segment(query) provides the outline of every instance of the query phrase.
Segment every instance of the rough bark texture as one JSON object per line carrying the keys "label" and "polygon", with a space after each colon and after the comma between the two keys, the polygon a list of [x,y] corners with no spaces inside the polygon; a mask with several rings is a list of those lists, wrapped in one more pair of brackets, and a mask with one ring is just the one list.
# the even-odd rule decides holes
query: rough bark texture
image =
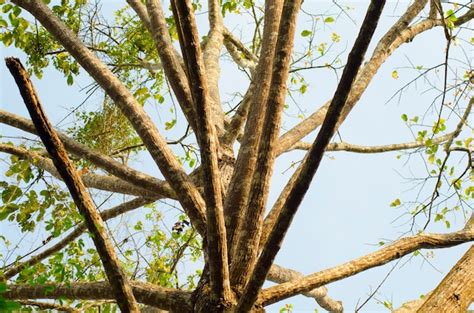
{"label": "rough bark texture", "polygon": [[293,187],[284,203],[281,213],[279,215],[252,273],[252,279],[246,287],[241,299],[245,299],[240,306],[244,311],[249,309],[257,296],[257,293],[263,284],[265,277],[279,250],[283,239],[300,204],[318,168],[327,145],[332,137],[336,128],[336,124],[343,108],[356,75],[372,37],[383,9],[385,1],[371,1],[360,31],[355,43],[349,55],[347,63],[345,67],[331,104],[324,122],[313,145],[304,160],[297,178]]}
{"label": "rough bark texture", "polygon": [[[232,257],[233,263],[231,278],[237,289],[243,288],[251,277],[247,274],[252,271],[257,256],[259,239],[261,231],[261,226],[269,190],[270,180],[272,174],[275,157],[276,143],[280,129],[282,110],[283,112],[286,96],[287,82],[297,18],[300,7],[302,1],[285,1],[283,6],[276,45],[272,72],[271,85],[265,105],[265,112],[262,131],[258,142],[257,159],[251,181],[248,199],[242,220],[236,233],[236,246]],[[248,310],[250,306],[243,309]]]}
{"label": "rough bark texture", "polygon": [[188,75],[188,79],[191,89],[196,111],[198,131],[197,135],[199,142],[202,168],[207,175],[203,177],[204,191],[207,208],[206,212],[207,222],[207,235],[206,240],[212,297],[219,301],[230,302],[232,295],[230,288],[226,237],[222,198],[220,174],[217,155],[218,149],[218,142],[216,130],[212,122],[213,115],[202,56],[191,1],[174,1],[178,15],[174,18],[179,22],[183,37],[180,41],[185,44],[182,48]]}
{"label": "rough bark texture", "polygon": [[75,58],[96,81],[119,107],[137,132],[163,174],[172,187],[176,194],[180,195],[180,202],[197,229],[201,234],[205,234],[205,203],[194,185],[184,171],[164,139],[160,134],[150,117],[145,113],[142,107],[136,100],[131,93],[113,73],[89,50],[83,44],[70,29],[52,13],[50,9],[42,1],[14,0],[12,2],[24,8],[39,20],[42,24]]}
{"label": "rough bark texture", "polygon": [[[42,1],[11,0],[33,15],[71,56],[76,59],[128,118],[165,178],[163,181],[118,162],[112,157],[98,152],[49,127],[47,136],[37,131],[30,120],[0,110],[0,122],[33,134],[39,133],[42,139],[55,141],[56,145],[45,144],[52,154],[52,159],[43,153],[7,144],[0,144],[0,152],[18,156],[66,183],[87,220],[50,246],[46,245],[39,253],[7,266],[0,280],[11,280],[24,268],[41,262],[67,246],[88,229],[92,234],[110,282],[37,285],[8,285],[8,289],[2,296],[41,309],[71,309],[66,306],[31,300],[36,299],[59,299],[117,301],[124,312],[138,310],[136,301],[144,306],[143,312],[263,312],[265,306],[298,294],[313,298],[325,309],[332,312],[343,312],[342,303],[329,298],[325,285],[402,257],[419,249],[448,247],[474,240],[474,213],[463,231],[446,234],[422,234],[402,239],[377,251],[335,267],[306,276],[296,271],[278,266],[273,262],[292,220],[317,170],[325,151],[345,151],[359,153],[379,153],[421,148],[424,143],[412,142],[369,147],[342,142],[329,144],[331,137],[358,101],[383,63],[402,45],[424,32],[437,26],[446,26],[439,1],[431,1],[429,17],[413,24],[429,0],[412,1],[406,11],[381,39],[365,66],[361,63],[385,1],[372,0],[364,22],[333,98],[312,115],[279,138],[281,114],[286,95],[288,73],[290,69],[292,42],[300,0],[265,0],[263,37],[258,29],[252,52],[225,26],[221,12],[223,1],[207,0],[209,27],[208,35],[200,42],[190,0],[173,0],[171,4],[182,53],[178,53],[170,35],[161,0],[127,0],[153,38],[161,62],[141,66],[164,72],[180,107],[198,140],[201,165],[191,175],[186,174],[154,123],[125,86],[75,35]],[[119,262],[107,237],[105,221],[162,198],[177,199],[203,240],[205,264],[198,287],[191,293],[128,280],[121,271]],[[473,250],[472,246],[440,285],[422,301],[410,304],[410,310],[426,307],[421,312],[456,311],[465,309],[473,296]],[[221,50],[224,45],[234,62],[250,75],[250,85],[231,119],[224,115],[219,92]],[[309,150],[302,164],[291,178],[264,221],[264,214],[274,160],[278,155],[293,149]],[[84,187],[139,197],[99,214]],[[453,141],[466,126],[474,100],[472,99],[454,132],[432,139],[433,144],[443,144],[448,154]],[[109,174],[86,173],[80,177],[68,164],[66,151],[76,158],[86,160]],[[466,13],[453,23],[460,26],[474,17],[474,5]],[[314,143],[305,143],[300,140],[321,125],[320,131]],[[276,286],[262,290],[265,279],[276,282]],[[238,157],[234,159],[236,140],[240,142]],[[63,159],[60,167],[53,165]]]}
{"label": "rough bark texture", "polygon": [[[110,300],[115,298],[113,290],[107,282],[92,282],[90,283],[58,284],[30,285],[31,284],[8,285],[6,292],[1,295],[7,299],[57,299],[61,297],[68,299]],[[169,288],[160,287],[152,284],[140,282],[131,281],[132,290],[137,300],[141,303],[168,310],[175,310],[175,312],[193,312],[190,303],[190,293]]]}
{"label": "rough bark texture", "polygon": [[356,274],[368,269],[382,265],[420,249],[444,248],[458,245],[470,241],[474,240],[474,231],[463,231],[447,234],[425,234],[400,239],[382,249],[341,265],[306,276],[300,279],[263,290],[259,298],[258,303],[265,305],[269,305],[287,297],[301,293]]}
{"label": "rough bark texture", "polygon": [[[263,44],[262,51],[256,72],[249,88],[249,92],[252,96],[249,100],[248,107],[248,120],[235,165],[235,170],[229,185],[229,192],[226,197],[224,207],[228,232],[228,240],[229,246],[232,246],[235,231],[239,228],[243,218],[246,213],[246,206],[250,190],[251,178],[253,174],[256,162],[256,156],[255,152],[258,146],[259,140],[263,125],[263,121],[265,114],[265,105],[270,86],[274,53],[278,32],[278,28],[283,4],[283,0],[266,1],[264,33],[267,39]],[[244,111],[243,116],[247,115]]]}
{"label": "rough bark texture", "polygon": [[468,250],[456,264],[438,286],[430,294],[416,312],[420,313],[439,312],[462,312],[466,311],[468,307],[474,300],[474,244]]}
{"label": "rough bark texture", "polygon": [[72,164],[61,141],[44,113],[38,97],[33,87],[26,71],[18,59],[12,58],[7,58],[6,63],[17,84],[26,106],[39,135],[49,154],[50,154],[57,169],[68,188],[78,209],[85,220],[85,223],[92,236],[92,239],[103,264],[108,279],[114,292],[118,305],[123,312],[139,312],[139,309],[126,276],[121,267],[120,262],[115,253],[113,245],[108,235],[106,227],[78,173]]}

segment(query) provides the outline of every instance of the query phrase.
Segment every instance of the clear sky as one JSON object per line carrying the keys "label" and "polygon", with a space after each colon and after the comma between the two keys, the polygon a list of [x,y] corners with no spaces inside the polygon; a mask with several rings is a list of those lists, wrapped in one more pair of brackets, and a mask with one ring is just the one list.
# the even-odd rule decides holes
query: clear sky
{"label": "clear sky", "polygon": [[[327,154],[295,219],[277,259],[278,264],[307,274],[340,264],[375,250],[380,240],[396,239],[408,230],[407,218],[397,220],[404,212],[390,207],[390,203],[397,198],[413,200],[417,192],[412,180],[402,178],[421,173],[425,170],[419,156],[407,163],[407,157],[395,158],[399,153],[368,155],[335,152]],[[416,71],[405,69],[411,63],[430,67],[443,62],[445,41],[442,29],[438,28],[419,36],[411,43],[402,47],[385,63],[360,101],[340,129],[340,134],[344,141],[356,144],[373,145],[413,141],[413,136],[400,118],[403,113],[423,115],[437,94],[422,82],[406,90],[401,98],[387,103],[388,99],[400,88],[417,75]],[[433,289],[467,249],[469,244],[452,248],[435,250],[429,257],[404,257],[376,295],[379,301],[390,301],[396,307],[408,300],[412,300]],[[33,79],[49,117],[56,122],[60,121],[69,110],[83,101],[85,94],[81,89],[89,82],[88,76],[81,76],[75,85],[68,87],[62,75],[52,70],[46,70],[42,80]],[[335,299],[342,300],[346,311],[353,311],[357,303],[364,301],[368,294],[377,287],[394,264],[386,265],[329,285],[329,295]],[[336,76],[326,69],[317,69],[306,73],[306,79],[309,84],[308,92],[297,100],[307,116],[332,96],[337,82]],[[346,2],[352,9],[347,13],[356,21],[357,27],[347,16],[341,16],[337,22],[322,29],[322,37],[336,31],[341,37],[341,42],[347,44],[347,48],[341,57],[344,61],[354,40],[363,17],[368,1]],[[24,116],[28,116],[16,87],[5,66],[0,64],[1,91],[0,104],[2,109]],[[284,155],[278,159],[275,169],[270,204],[274,201],[293,171],[288,169],[291,162],[302,160],[302,152],[293,152]],[[230,99],[230,94],[247,87],[243,75],[236,75],[234,66],[223,62],[221,84],[223,99]],[[394,22],[399,14],[407,5],[408,1],[390,1],[387,5],[375,36],[379,38]],[[314,300],[299,296],[270,307],[269,312],[275,312],[286,303],[293,303],[295,312],[312,312],[317,307]],[[306,0],[303,7],[310,12],[323,12],[331,6],[331,1],[312,1]],[[363,312],[385,312],[384,306],[372,300],[364,307]],[[229,28],[245,32],[238,17],[229,17],[225,21]],[[451,231],[462,227],[464,222],[463,215],[451,216]],[[2,57],[14,55],[22,58],[22,53],[12,48],[1,48]],[[0,124],[0,134],[5,135],[17,135],[20,133]],[[430,225],[429,231],[445,232],[445,228],[439,223]],[[0,223],[1,233],[13,233],[13,228],[5,223]],[[308,17],[301,14],[299,32],[307,26]],[[292,118],[287,118],[283,127],[288,128],[299,120]],[[467,58],[458,47],[454,47],[452,53],[462,58]],[[138,165],[140,170],[157,173],[143,162],[143,166]],[[115,6],[111,1],[104,1],[104,12],[109,6]],[[399,77],[396,81],[391,74],[394,69],[398,70]],[[289,109],[288,116],[297,111],[294,107]],[[303,45],[300,38],[295,46]]]}

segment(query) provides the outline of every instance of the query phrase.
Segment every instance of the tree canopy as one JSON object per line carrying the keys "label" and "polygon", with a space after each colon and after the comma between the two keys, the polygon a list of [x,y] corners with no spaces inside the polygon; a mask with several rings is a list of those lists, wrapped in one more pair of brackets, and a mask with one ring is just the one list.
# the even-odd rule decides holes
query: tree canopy
{"label": "tree canopy", "polygon": [[[472,245],[438,285],[402,304],[379,298],[379,289],[403,259],[421,257],[428,262],[433,249],[453,247],[474,241],[474,178],[472,109],[474,78],[471,50],[474,43],[469,22],[474,16],[474,4],[431,0],[417,0],[386,8],[384,0],[367,1],[360,19],[354,18],[353,8],[341,0],[318,4],[298,0],[170,0],[129,0],[106,5],[100,1],[74,0],[48,1],[0,0],[0,42],[15,55],[6,58],[1,79],[14,81],[25,107],[30,118],[0,108],[0,151],[2,158],[0,185],[0,312],[21,309],[78,312],[159,312],[258,312],[277,302],[281,312],[292,312],[292,297],[302,295],[315,300],[318,308],[341,313],[346,303],[332,296],[329,284],[395,261],[388,274],[355,308],[359,312],[370,300],[397,312],[462,312],[474,301],[474,249]],[[374,232],[370,252],[318,271],[316,266],[309,275],[302,274],[296,256],[289,265],[275,262],[289,231],[300,232],[291,244],[304,253],[320,240],[343,252],[348,248],[335,243],[332,233],[316,239],[290,226],[304,207],[312,206],[311,224],[316,228],[328,223],[339,208],[304,202],[305,196],[328,181],[320,173],[337,153],[350,154],[348,166],[358,169],[363,160],[386,153],[406,170],[400,177],[410,183],[409,192],[389,190],[389,208],[396,210],[398,235],[381,241]],[[385,110],[399,105],[402,114],[362,117],[364,126],[350,121],[362,101],[374,103]],[[72,104],[59,89],[46,97],[39,83],[61,86],[50,78],[53,74],[72,88],[81,89],[81,101]],[[371,135],[387,138],[382,145],[351,144],[350,128],[366,127]],[[437,52],[442,58],[438,64],[412,63],[413,45],[422,40],[426,55]],[[331,198],[355,197],[341,182],[326,190]],[[380,72],[388,73],[392,94],[382,94]],[[394,120],[405,127],[412,141],[389,129]],[[333,231],[352,237],[341,218]],[[404,55],[407,61],[391,63],[394,55]],[[365,177],[358,177],[358,185],[372,185]],[[380,222],[374,219],[359,227],[367,228]],[[365,100],[372,87],[378,96]],[[312,263],[324,262],[324,252]],[[387,125],[379,133],[375,123]],[[351,31],[338,32],[337,24]],[[18,94],[17,90],[3,90],[9,94]]]}

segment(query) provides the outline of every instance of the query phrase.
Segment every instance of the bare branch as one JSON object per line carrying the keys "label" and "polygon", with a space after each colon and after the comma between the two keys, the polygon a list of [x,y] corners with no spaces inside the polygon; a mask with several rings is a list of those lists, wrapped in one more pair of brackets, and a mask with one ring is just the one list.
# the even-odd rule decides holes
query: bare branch
{"label": "bare branch", "polygon": [[[361,70],[350,94],[345,111],[354,106],[360,98],[377,71],[383,63],[391,54],[401,44],[410,40],[417,34],[410,34],[407,30],[409,23],[414,19],[427,3],[427,0],[415,1],[402,16],[389,30],[382,38],[377,45],[371,58]],[[279,148],[278,153],[281,154],[289,148],[295,143],[303,138],[322,124],[331,100],[330,100],[309,117],[301,122],[286,133],[281,136],[278,144]],[[395,46],[393,42],[402,40],[399,45]],[[435,22],[430,19],[430,24],[434,24],[430,28],[434,26]],[[344,118],[347,115],[343,113]]]}
{"label": "bare branch", "polygon": [[[109,283],[103,281],[101,282],[78,282],[63,284],[58,284],[50,283],[38,285],[25,284],[15,285],[7,285],[7,290],[1,295],[6,299],[16,300],[25,299],[53,299],[64,298],[76,300],[110,300],[114,299],[114,293]],[[138,302],[148,305],[168,310],[179,310],[179,312],[192,312],[191,300],[191,296],[190,292],[182,291],[158,286],[143,282],[131,281],[132,290]]]}
{"label": "bare branch", "polygon": [[220,67],[220,56],[224,40],[224,29],[223,20],[221,12],[221,5],[219,0],[208,0],[208,16],[210,27],[203,53],[203,59],[205,67],[205,77],[207,82],[210,100],[211,119],[214,124],[219,138],[224,132],[224,113],[222,108],[219,89]]}
{"label": "bare branch", "polygon": [[[309,291],[302,294],[308,297],[314,298],[319,305],[324,309],[330,312],[339,313],[343,313],[343,307],[341,301],[336,301],[332,299],[327,295],[328,291],[325,286],[322,286]],[[300,279],[304,277],[304,275],[296,271],[278,266],[280,265],[273,264],[268,273],[267,279],[271,281],[279,284],[289,282]]]}
{"label": "bare branch", "polygon": [[309,275],[299,280],[286,283],[271,287],[262,291],[258,301],[261,305],[268,305],[295,295],[357,274],[371,268],[380,266],[392,261],[400,258],[417,250],[422,249],[445,248],[454,246],[474,240],[474,230],[462,231],[446,234],[421,234],[414,236],[400,239],[380,250],[335,267],[331,268]]}
{"label": "bare branch", "polygon": [[193,12],[191,1],[174,1],[178,16],[174,18],[178,21],[182,31],[180,34],[184,37],[179,41],[184,44],[181,48],[184,56],[191,90],[196,109],[198,131],[197,135],[199,141],[202,169],[207,175],[203,180],[205,197],[207,209],[206,213],[207,219],[207,249],[209,257],[207,261],[209,265],[211,288],[215,297],[230,301],[232,292],[230,288],[225,224],[224,220],[220,174],[217,155],[218,147],[218,140],[216,130],[212,122],[211,102],[208,91],[207,81],[205,77],[205,70],[197,32],[197,28]]}
{"label": "bare branch", "polygon": [[[244,211],[247,204],[252,175],[254,171],[257,159],[255,151],[257,150],[265,114],[265,105],[270,87],[272,72],[273,60],[278,33],[278,28],[280,21],[283,4],[283,0],[266,1],[265,8],[265,13],[264,36],[268,39],[263,42],[262,51],[254,77],[247,92],[248,98],[248,104],[243,103],[244,108],[244,112],[241,112],[242,119],[235,126],[235,134],[237,134],[240,127],[248,113],[248,119],[235,165],[235,169],[229,184],[228,192],[224,204],[228,239],[228,244],[231,249],[235,249],[234,239],[234,232],[238,229],[244,215]],[[232,138],[227,143],[234,142]],[[234,255],[232,250],[230,256]]]}
{"label": "bare branch", "polygon": [[124,274],[111,242],[104,223],[82,181],[78,173],[69,158],[63,145],[45,114],[26,71],[18,59],[12,58],[6,58],[6,64],[16,82],[36,129],[48,152],[51,156],[56,167],[68,188],[80,213],[84,217],[86,226],[92,235],[92,239],[103,264],[104,269],[110,282],[119,306],[123,312],[140,312],[127,278]]}
{"label": "bare branch", "polygon": [[[324,122],[318,135],[301,166],[301,171],[297,171],[298,176],[288,196],[285,200],[281,211],[258,260],[252,275],[252,279],[247,285],[243,294],[242,299],[254,299],[263,284],[265,277],[271,266],[294,216],[319,166],[326,148],[336,129],[336,125],[338,121],[347,99],[352,86],[376,27],[386,1],[377,0],[373,0],[370,4],[358,35],[353,47],[350,53],[345,67]],[[246,308],[250,308],[247,303]]]}
{"label": "bare branch", "polygon": [[[352,144],[344,142],[332,143],[327,146],[326,151],[342,151],[367,154],[377,153],[381,153],[405,150],[415,149],[425,147],[425,143],[416,141],[414,142],[409,142],[405,143],[393,144],[374,146],[365,146]],[[296,150],[309,150],[312,144],[304,142],[299,142],[294,145],[287,151]],[[431,139],[433,144],[440,144],[447,141],[452,137],[454,133],[450,133],[436,138]]]}
{"label": "bare branch", "polygon": [[[247,274],[252,271],[257,256],[259,241],[264,212],[270,187],[270,180],[273,170],[276,146],[281,125],[281,119],[287,93],[287,83],[298,13],[300,9],[301,1],[284,1],[275,50],[270,89],[264,106],[266,107],[262,130],[258,145],[257,158],[251,181],[248,200],[242,222],[238,225],[235,250],[231,260],[236,266],[232,267],[232,282],[239,288],[244,287],[252,276]],[[253,303],[244,301],[239,304],[240,310],[248,310]],[[245,295],[240,299],[245,299]]]}
{"label": "bare branch", "polygon": [[196,119],[196,115],[191,93],[184,68],[179,55],[173,46],[171,37],[170,37],[168,28],[160,1],[152,0],[154,1],[147,1],[147,8],[151,24],[151,32],[166,75],[175,94],[182,110],[193,130],[197,131]]}
{"label": "bare branch", "polygon": [[177,195],[181,195],[178,199],[198,231],[202,236],[205,232],[204,201],[195,186],[183,170],[175,156],[162,137],[151,119],[145,112],[143,108],[136,100],[131,93],[115,75],[88,49],[84,45],[70,29],[58,18],[53,13],[43,1],[12,0],[12,2],[20,6],[32,14],[54,36],[97,82],[120,108],[124,114],[128,118],[166,179],[170,184]]}

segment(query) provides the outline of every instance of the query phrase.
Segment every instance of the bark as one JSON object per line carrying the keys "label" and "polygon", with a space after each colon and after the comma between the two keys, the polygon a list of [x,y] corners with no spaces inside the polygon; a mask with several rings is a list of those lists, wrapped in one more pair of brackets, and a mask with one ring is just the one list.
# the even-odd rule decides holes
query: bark
{"label": "bark", "polygon": [[236,245],[232,255],[233,265],[231,275],[232,283],[239,289],[246,285],[251,276],[248,274],[252,271],[258,252],[258,246],[263,216],[270,187],[270,179],[272,174],[275,157],[276,143],[280,129],[282,112],[285,104],[288,77],[297,18],[300,7],[302,1],[285,1],[282,11],[275,52],[270,88],[265,106],[266,107],[261,136],[258,144],[257,159],[251,180],[248,201],[243,214],[243,218],[236,231]]}
{"label": "bark", "polygon": [[258,302],[263,305],[268,305],[301,293],[357,274],[371,268],[380,266],[392,261],[400,258],[417,250],[423,249],[444,248],[450,247],[474,240],[474,230],[462,231],[446,234],[422,234],[410,237],[400,239],[382,249],[338,266],[321,271],[304,277],[304,278],[265,289],[261,293]]}
{"label": "bark", "polygon": [[[310,297],[315,299],[318,304],[324,309],[330,312],[338,312],[342,313],[343,309],[342,302],[333,300],[327,295],[328,291],[326,287],[322,286],[314,289],[310,291],[302,293],[307,297]],[[273,264],[269,271],[267,276],[267,280],[280,284],[303,278],[304,275],[296,271],[278,266],[280,265]]]}
{"label": "bark", "polygon": [[44,144],[48,152],[51,156],[56,167],[68,188],[80,213],[84,217],[86,225],[92,236],[92,239],[103,264],[107,276],[115,295],[118,305],[123,312],[140,312],[126,276],[121,267],[119,259],[116,255],[105,225],[94,204],[92,199],[75,168],[72,164],[61,141],[44,113],[38,97],[33,87],[26,71],[18,59],[11,58],[7,58],[6,63],[18,86],[21,94],[40,137]]}
{"label": "bark", "polygon": [[176,1],[175,5],[178,16],[174,18],[180,24],[182,38],[180,42],[184,44],[182,50],[187,68],[188,80],[191,89],[196,111],[198,131],[197,135],[200,149],[202,169],[207,175],[203,179],[206,207],[207,227],[206,248],[208,256],[207,262],[209,266],[211,291],[214,299],[226,303],[231,301],[232,295],[230,288],[225,225],[223,212],[222,197],[220,174],[217,155],[218,147],[218,142],[216,129],[212,123],[213,117],[211,99],[209,95],[204,66],[191,1]]}
{"label": "bark", "polygon": [[327,145],[335,132],[336,126],[354,80],[379,20],[385,1],[377,1],[373,0],[370,4],[360,30],[359,34],[351,51],[333,99],[321,129],[310,150],[304,160],[293,187],[284,202],[283,207],[271,232],[267,241],[264,245],[262,252],[252,273],[252,279],[246,287],[242,297],[243,301],[239,308],[249,309],[257,295],[259,290],[263,284],[265,277],[281,246],[281,244],[295,214],[318,168]]}
{"label": "bark", "polygon": [[[405,13],[390,29],[379,42],[371,58],[362,69],[351,91],[347,104],[347,108],[343,114],[345,117],[348,113],[348,109],[354,107],[357,102],[380,67],[385,61],[401,44],[411,41],[415,35],[427,29],[421,28],[417,30],[416,34],[411,33],[407,27],[412,20],[416,17],[426,4],[426,0],[421,1],[416,1],[409,7]],[[330,100],[306,119],[281,136],[278,144],[279,148],[278,153],[281,154],[322,124],[331,100]],[[433,27],[437,22],[430,20],[428,24],[432,25],[428,29],[429,29]]]}
{"label": "bark", "polygon": [[[57,252],[61,250],[73,241],[82,235],[87,228],[85,223],[81,223],[71,232],[57,243],[49,248],[25,261],[16,264],[11,268],[6,270],[1,278],[5,280],[9,279],[21,272],[24,268],[33,266],[38,263]],[[100,213],[101,217],[104,221],[104,222],[108,220],[141,207],[146,204],[154,202],[155,200],[144,198],[136,198]]]}
{"label": "bark", "polygon": [[239,151],[235,165],[235,169],[229,184],[229,192],[226,197],[224,205],[228,235],[228,243],[231,249],[236,249],[232,247],[235,230],[239,228],[247,202],[250,189],[251,180],[256,162],[256,156],[255,152],[258,146],[260,135],[262,131],[265,112],[265,105],[270,86],[272,73],[273,59],[282,9],[283,5],[283,0],[265,2],[265,15],[264,36],[268,39],[263,42],[262,51],[256,71],[256,75],[249,88],[249,117]]}
{"label": "bark", "polygon": [[[157,195],[153,192],[151,192],[124,181],[115,177],[95,174],[84,174],[80,176],[87,187],[94,188],[110,192],[150,197]],[[62,181],[62,177],[55,167],[51,159],[44,157],[39,154],[26,149],[17,147],[7,144],[0,144],[0,152],[8,153],[30,161],[35,166],[49,173]]]}
{"label": "bark", "polygon": [[151,27],[151,32],[153,36],[157,50],[163,66],[164,71],[177,98],[181,108],[188,122],[191,126],[193,130],[197,131],[196,118],[196,114],[189,85],[186,78],[186,74],[182,65],[177,51],[174,49],[171,38],[169,34],[168,28],[160,1],[152,0],[147,2],[147,9],[150,17]]}
{"label": "bark", "polygon": [[[158,195],[162,195],[171,198],[176,198],[173,191],[167,182],[158,179],[154,177],[141,172],[127,166],[106,155],[100,153],[78,142],[64,134],[55,130],[68,152],[79,158],[83,158],[87,160],[111,174],[122,180],[135,185],[132,189],[136,189],[141,187],[148,190],[148,193],[152,193]],[[33,134],[37,134],[33,124],[30,120],[9,112],[0,109],[0,122]]]}
{"label": "bark", "polygon": [[[29,284],[7,285],[7,290],[1,295],[6,299],[16,300],[29,299],[53,299],[64,298],[74,300],[110,300],[114,299],[114,295],[113,290],[108,282],[74,282],[74,284],[51,284],[33,285]],[[162,287],[147,283],[135,281],[131,281],[132,290],[138,302],[144,304],[167,310],[175,310],[175,312],[192,312],[192,308],[190,302],[191,294],[188,292]]]}
{"label": "bark", "polygon": [[[332,143],[329,144],[326,149],[327,152],[332,151],[342,151],[365,154],[382,153],[388,152],[408,150],[421,148],[426,147],[425,142],[416,141],[414,142],[410,142],[395,144],[380,145],[374,146],[369,146],[357,145],[344,142]],[[451,133],[431,139],[433,144],[440,144],[451,139],[455,133]],[[312,144],[304,142],[299,142],[294,145],[287,151],[296,150],[309,150]]]}
{"label": "bark", "polygon": [[209,103],[211,114],[211,120],[215,126],[218,137],[222,136],[224,132],[224,113],[222,109],[219,89],[220,67],[220,54],[222,49],[224,38],[224,27],[221,12],[221,7],[220,0],[208,0],[208,6],[209,10],[208,15],[210,27],[207,40],[203,52],[203,59],[205,67],[205,77],[207,81],[209,96]]}
{"label": "bark", "polygon": [[435,312],[464,312],[474,300],[474,244],[469,249],[450,271],[435,290],[433,290],[416,312],[422,313]]}
{"label": "bark", "polygon": [[104,90],[119,107],[129,120],[163,174],[172,187],[176,194],[180,196],[178,199],[194,225],[201,235],[205,236],[205,228],[204,201],[193,183],[183,170],[181,166],[152,121],[143,108],[136,100],[131,93],[122,83],[77,37],[62,21],[58,19],[42,1],[20,0],[11,1],[20,6],[32,14],[64,47]]}

